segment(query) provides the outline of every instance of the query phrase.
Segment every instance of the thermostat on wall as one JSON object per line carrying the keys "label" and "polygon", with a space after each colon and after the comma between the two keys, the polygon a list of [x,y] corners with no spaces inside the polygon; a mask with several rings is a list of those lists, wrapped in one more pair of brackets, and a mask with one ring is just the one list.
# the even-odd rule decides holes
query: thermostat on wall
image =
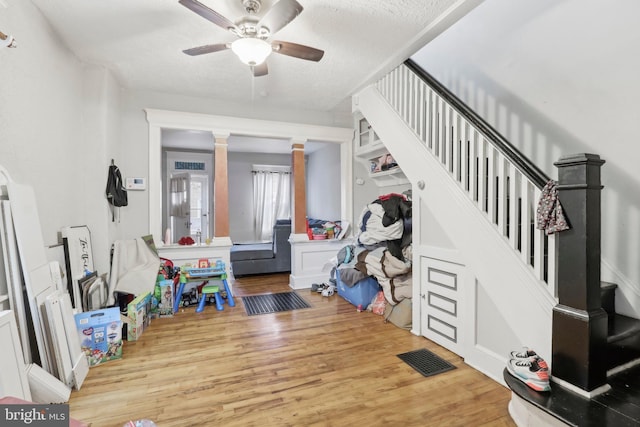
{"label": "thermostat on wall", "polygon": [[146,190],[146,179],[144,178],[129,178],[127,177],[125,181],[125,186],[126,190],[130,190],[134,191],[139,190]]}

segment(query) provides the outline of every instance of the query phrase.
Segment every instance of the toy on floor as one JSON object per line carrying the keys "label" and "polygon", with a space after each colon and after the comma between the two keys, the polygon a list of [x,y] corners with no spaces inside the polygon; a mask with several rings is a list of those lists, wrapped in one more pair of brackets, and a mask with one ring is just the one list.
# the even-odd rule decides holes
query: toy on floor
{"label": "toy on floor", "polygon": [[[178,310],[186,284],[191,281],[203,281],[203,285],[200,292],[199,303],[196,312],[201,312],[204,308],[206,302],[213,295],[217,310],[222,311],[224,302],[221,293],[226,294],[226,299],[229,306],[234,308],[235,302],[227,281],[227,276],[225,263],[221,260],[217,260],[212,266],[207,259],[201,259],[197,262],[198,267],[184,266],[180,267],[180,273],[179,286],[174,303],[174,313]],[[222,286],[210,284],[211,281],[221,282]]]}

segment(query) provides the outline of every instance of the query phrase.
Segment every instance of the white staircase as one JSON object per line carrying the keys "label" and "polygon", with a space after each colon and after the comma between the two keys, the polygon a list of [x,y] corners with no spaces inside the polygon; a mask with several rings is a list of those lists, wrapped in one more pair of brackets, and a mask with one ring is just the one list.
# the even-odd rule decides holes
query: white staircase
{"label": "white staircase", "polygon": [[[353,97],[353,109],[365,117],[397,162],[412,185],[414,213],[414,299],[414,333],[434,339],[464,357],[466,362],[500,382],[507,357],[504,349],[527,345],[551,361],[552,308],[556,303],[555,276],[555,239],[532,227],[543,180],[505,146],[505,140],[494,142],[495,132],[487,126],[463,115],[456,100],[440,94],[426,83],[404,63],[375,84],[366,88]],[[427,262],[426,252],[433,253],[427,242],[416,229],[420,231],[421,206],[427,206],[457,250],[466,270],[452,312],[461,319],[455,340],[439,339],[425,323],[416,319],[436,318],[441,310],[425,301],[432,296],[425,289],[428,279],[421,265]],[[483,340],[481,335],[500,334],[508,329],[520,342],[500,343],[500,338]],[[499,313],[488,313],[480,305],[480,288]]]}

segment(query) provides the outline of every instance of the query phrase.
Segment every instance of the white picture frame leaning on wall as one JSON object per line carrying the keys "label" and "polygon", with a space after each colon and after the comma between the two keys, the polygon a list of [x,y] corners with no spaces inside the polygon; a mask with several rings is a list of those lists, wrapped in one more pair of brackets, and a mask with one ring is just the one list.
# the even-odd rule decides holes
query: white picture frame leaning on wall
{"label": "white picture frame leaning on wall", "polygon": [[0,342],[2,342],[3,350],[0,354],[0,366],[2,366],[0,373],[0,396],[11,396],[27,400],[31,400],[31,393],[25,369],[24,360],[22,349],[13,312],[9,310],[0,312]]}

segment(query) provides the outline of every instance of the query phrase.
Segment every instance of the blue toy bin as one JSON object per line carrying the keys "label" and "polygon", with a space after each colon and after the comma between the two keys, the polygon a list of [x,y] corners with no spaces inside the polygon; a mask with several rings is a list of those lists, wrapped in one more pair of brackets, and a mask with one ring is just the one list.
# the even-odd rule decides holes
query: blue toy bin
{"label": "blue toy bin", "polygon": [[359,281],[350,287],[340,280],[340,271],[336,270],[337,291],[340,296],[358,308],[359,305],[364,310],[369,306],[380,289],[381,289],[376,279],[370,276]]}

